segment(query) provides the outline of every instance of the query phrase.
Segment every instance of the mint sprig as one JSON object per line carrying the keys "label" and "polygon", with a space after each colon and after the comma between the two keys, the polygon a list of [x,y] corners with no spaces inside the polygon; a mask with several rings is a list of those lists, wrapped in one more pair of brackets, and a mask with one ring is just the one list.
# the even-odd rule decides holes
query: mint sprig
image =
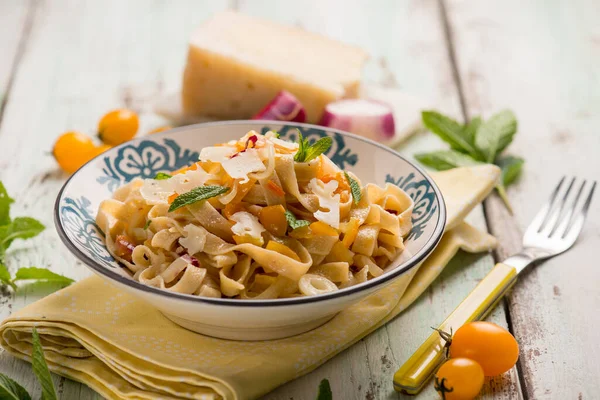
{"label": "mint sprig", "polygon": [[459,167],[464,167],[485,164],[475,160],[467,155],[454,150],[443,150],[427,153],[420,153],[415,155],[414,157],[423,164],[427,166],[441,171]]}
{"label": "mint sprig", "polygon": [[175,199],[167,211],[171,212],[188,205],[214,197],[218,196],[227,192],[229,188],[224,186],[210,185],[208,186],[201,186],[191,190],[191,191],[180,195]]}
{"label": "mint sprig", "polygon": [[[42,400],[57,400],[57,395],[46,360],[44,356],[43,349],[39,335],[34,325],[32,333],[32,352],[31,359],[33,371],[37,378],[42,388]],[[9,377],[0,373],[0,399],[13,400],[31,400],[30,394],[18,383]]]}
{"label": "mint sprig", "polygon": [[517,131],[517,123],[516,118],[511,110],[503,110],[485,121],[480,117],[476,117],[464,125],[436,111],[422,111],[423,123],[428,129],[450,145],[452,150],[416,154],[415,158],[426,166],[439,170],[445,170],[458,167],[471,166],[486,163],[494,164],[500,167],[502,171],[502,180],[498,184],[496,188],[500,196],[511,213],[512,209],[507,197],[505,188],[516,180],[521,173],[524,162],[523,158],[508,156],[501,159],[500,155],[512,141]]}
{"label": "mint sprig", "polygon": [[63,283],[65,284],[69,284],[74,282],[74,280],[59,274],[57,274],[49,270],[44,268],[32,267],[25,267],[21,268],[16,272],[15,277],[12,281],[15,282],[21,280],[33,280]]}
{"label": "mint sprig", "polygon": [[45,229],[44,225],[34,218],[26,217],[17,217],[13,219],[10,218],[10,206],[14,201],[8,194],[2,182],[0,180],[0,283],[4,285],[10,285],[15,291],[17,288],[15,282],[19,280],[27,280],[50,281],[70,284],[74,280],[52,272],[46,268],[28,267],[20,268],[16,273],[15,277],[11,279],[11,275],[5,261],[6,252],[13,242],[18,239],[25,240],[35,237]]}
{"label": "mint sprig", "polygon": [[285,212],[285,216],[289,226],[294,230],[302,227],[307,226],[311,223],[310,222],[306,220],[298,220],[294,214],[291,211],[287,210]]}
{"label": "mint sprig", "polygon": [[2,182],[0,180],[0,226],[2,226],[10,223],[11,221],[9,213],[10,209],[10,205],[15,201],[8,194]]}
{"label": "mint sprig", "polygon": [[358,182],[354,179],[345,171],[344,170],[344,174],[350,186],[353,199],[354,203],[357,204],[359,203],[362,197],[362,191]]}
{"label": "mint sprig", "polygon": [[42,400],[57,400],[57,394],[44,356],[43,349],[38,332],[34,326],[32,334],[33,341],[32,364],[33,370],[42,388]]}
{"label": "mint sprig", "polygon": [[302,133],[298,130],[298,140],[299,148],[294,157],[294,161],[299,162],[308,162],[314,159],[320,155],[328,151],[331,146],[333,142],[331,138],[327,136],[321,138],[311,145],[308,140],[309,139],[304,139]]}

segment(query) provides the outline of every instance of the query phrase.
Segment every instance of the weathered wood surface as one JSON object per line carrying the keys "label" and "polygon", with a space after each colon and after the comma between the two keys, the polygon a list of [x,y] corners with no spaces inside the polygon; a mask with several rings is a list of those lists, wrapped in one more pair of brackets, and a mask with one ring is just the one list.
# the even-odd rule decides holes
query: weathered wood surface
{"label": "weathered wood surface", "polygon": [[[503,107],[511,107],[517,114],[521,132],[508,150],[527,159],[525,172],[517,185],[509,190],[515,210],[514,218],[509,217],[497,198],[490,199],[486,205],[488,224],[503,246],[497,254],[502,258],[519,249],[521,234],[562,175],[591,179],[600,178],[600,158],[596,155],[600,147],[600,68],[600,3],[593,1],[560,2],[539,0],[535,1],[480,1],[476,2],[450,1],[448,7],[449,20],[454,34],[456,54],[468,114],[488,114]],[[600,373],[599,319],[595,312],[600,306],[600,271],[597,260],[597,251],[600,244],[600,204],[596,198],[581,237],[573,250],[537,266],[520,279],[509,299],[509,309],[513,331],[521,346],[520,368],[525,399],[598,399],[596,380]]]}
{"label": "weathered wood surface", "polygon": [[[549,7],[547,2],[482,2],[450,1],[446,6],[452,37],[447,36],[443,9],[437,0],[405,1],[382,0],[368,4],[360,1],[174,1],[32,1],[8,0],[0,3],[0,47],[4,51],[0,67],[0,87],[7,101],[0,123],[0,177],[17,199],[14,213],[33,215],[50,227],[41,237],[18,248],[10,253],[10,267],[37,264],[79,279],[90,273],[67,252],[54,232],[51,214],[54,199],[65,178],[47,154],[55,138],[63,131],[76,128],[92,132],[98,117],[109,109],[124,105],[141,111],[142,131],[162,122],[150,112],[155,97],[178,89],[189,34],[200,22],[218,10],[229,8],[295,25],[364,47],[373,55],[366,74],[369,80],[399,87],[456,116],[493,111],[508,105],[518,113],[522,132],[510,150],[527,156],[527,174],[511,192],[518,221],[527,222],[561,172],[585,172],[589,178],[597,174],[599,164],[588,149],[600,149],[600,135],[593,130],[600,120],[593,113],[600,103],[599,76],[593,62],[600,57],[599,9],[592,2],[564,3],[563,8]],[[522,345],[521,370],[524,379],[520,383],[515,370],[486,384],[482,399],[518,399],[524,384],[526,399],[594,397],[591,391],[599,371],[597,337],[598,321],[589,305],[600,305],[598,290],[593,290],[600,272],[591,268],[592,247],[600,232],[598,215],[592,217],[578,250],[547,263],[523,278],[509,301],[513,328]],[[336,399],[401,399],[392,389],[391,375],[429,333],[429,327],[440,322],[493,266],[492,256],[459,254],[423,296],[402,315],[308,375],[280,387],[264,399],[311,399],[321,378],[329,378]],[[1,318],[56,289],[34,284],[14,295],[2,293]],[[0,371],[15,378],[40,397],[29,365],[0,353]],[[487,206],[490,229],[508,245],[518,236],[500,207],[492,201]],[[99,397],[83,385],[56,376],[61,399],[91,399]],[[430,135],[419,135],[399,149],[406,154],[441,145]],[[506,326],[507,317],[500,306],[489,319]],[[482,229],[486,224],[481,207],[469,219]],[[417,398],[428,399],[435,396],[431,387]],[[449,44],[454,44],[455,57],[450,57]],[[565,154],[573,156],[571,165],[565,161]],[[461,108],[461,93],[468,107]],[[513,250],[504,246],[500,254]]]}

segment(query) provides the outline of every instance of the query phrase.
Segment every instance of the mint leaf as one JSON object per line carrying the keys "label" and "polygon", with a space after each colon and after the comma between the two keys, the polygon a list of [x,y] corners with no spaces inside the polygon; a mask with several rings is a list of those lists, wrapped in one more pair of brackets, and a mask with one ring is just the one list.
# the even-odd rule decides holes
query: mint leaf
{"label": "mint leaf", "polygon": [[475,158],[479,158],[479,153],[475,146],[466,139],[463,125],[454,120],[435,111],[422,111],[422,120],[427,129],[428,129],[450,145],[454,149],[468,154]]}
{"label": "mint leaf", "polygon": [[158,172],[154,179],[157,180],[164,180],[168,179],[172,177],[172,175],[166,173],[160,172]]}
{"label": "mint leaf", "polygon": [[[482,121],[481,117],[477,116],[472,119],[469,123],[464,126],[462,133],[462,135],[467,142],[474,146],[475,146],[475,137],[477,131],[481,125]],[[481,158],[477,160],[482,161]]]}
{"label": "mint leaf", "polygon": [[59,274],[57,274],[49,270],[44,268],[32,267],[23,267],[18,270],[13,281],[24,280],[34,280],[59,282],[62,283],[69,284],[74,282],[74,280]]}
{"label": "mint leaf", "polygon": [[34,326],[32,333],[33,343],[32,362],[33,371],[41,385],[42,389],[42,400],[57,400],[57,397],[53,382],[44,355],[40,339],[36,329]]}
{"label": "mint leaf", "polygon": [[305,141],[302,134],[298,129],[298,141],[299,147],[294,157],[294,161],[299,162],[303,162],[306,156],[306,152],[308,144],[306,140]]}
{"label": "mint leaf", "polygon": [[443,150],[433,152],[416,154],[415,157],[421,163],[431,168],[441,171],[459,167],[473,166],[482,164],[469,156],[454,150]]}
{"label": "mint leaf", "polygon": [[17,217],[9,225],[0,226],[0,255],[2,255],[15,239],[28,239],[36,236],[45,229],[44,225],[35,219],[28,217]]}
{"label": "mint leaf", "polygon": [[297,220],[295,215],[291,212],[291,211],[287,210],[285,212],[285,216],[289,226],[294,230],[302,227],[307,226],[311,223],[310,222],[305,220]]}
{"label": "mint leaf", "polygon": [[211,185],[207,186],[201,186],[194,189],[189,192],[179,195],[173,202],[169,208],[169,212],[174,211],[182,207],[204,200],[214,197],[218,196],[229,191],[229,188],[224,186]]}
{"label": "mint leaf", "polygon": [[357,204],[359,203],[362,197],[362,192],[360,186],[357,181],[352,178],[345,170],[344,172],[345,176],[350,186],[353,199],[354,203]]}
{"label": "mint leaf", "polygon": [[32,400],[29,394],[20,384],[3,374],[0,374],[0,399],[7,400]]}
{"label": "mint leaf", "polygon": [[314,159],[324,153],[328,151],[331,146],[333,142],[331,138],[326,136],[316,141],[311,147],[310,145],[306,151],[305,156],[303,162],[308,162]]}
{"label": "mint leaf", "polygon": [[[0,262],[0,283],[7,285],[10,285],[14,290],[17,286],[12,282],[9,270],[8,269],[5,265]],[[0,395],[0,399],[2,398]]]}
{"label": "mint leaf", "polygon": [[1,180],[0,183],[0,226],[5,225],[10,223],[10,204],[14,202],[14,200],[8,194]]}
{"label": "mint leaf", "polygon": [[517,130],[517,123],[516,118],[511,110],[504,110],[494,115],[482,124],[477,131],[475,138],[475,143],[477,147],[483,154],[487,163],[493,163],[497,155],[511,143]]}
{"label": "mint leaf", "polygon": [[333,397],[330,385],[328,380],[327,379],[323,379],[320,383],[319,385],[318,392],[316,400],[331,400],[334,398]]}
{"label": "mint leaf", "polygon": [[525,161],[521,157],[508,156],[497,161],[496,164],[501,168],[502,172],[502,179],[503,185],[507,186],[514,182],[518,177],[521,173],[522,167]]}

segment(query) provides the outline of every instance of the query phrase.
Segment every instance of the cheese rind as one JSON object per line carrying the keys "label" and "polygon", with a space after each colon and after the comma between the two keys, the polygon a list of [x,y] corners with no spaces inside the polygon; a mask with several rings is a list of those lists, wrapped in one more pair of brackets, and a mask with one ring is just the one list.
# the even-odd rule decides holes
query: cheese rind
{"label": "cheese rind", "polygon": [[183,81],[182,98],[183,112],[188,115],[200,115],[218,118],[238,119],[251,118],[281,90],[287,90],[299,99],[306,109],[308,122],[319,122],[326,104],[341,98],[353,98],[358,96],[360,78],[363,65],[368,55],[359,48],[343,44],[297,28],[289,27],[231,12],[224,12],[216,16],[198,29],[191,39]]}

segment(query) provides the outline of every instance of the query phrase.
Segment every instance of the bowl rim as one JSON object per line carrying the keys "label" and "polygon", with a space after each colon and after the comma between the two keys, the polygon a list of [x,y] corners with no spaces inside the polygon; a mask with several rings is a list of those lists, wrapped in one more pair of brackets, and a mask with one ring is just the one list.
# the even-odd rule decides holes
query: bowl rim
{"label": "bowl rim", "polygon": [[[200,123],[178,127],[152,135],[150,139],[159,138],[183,131],[225,125],[288,125],[316,129],[347,136],[374,146],[401,159],[421,173],[431,186],[439,203],[437,220],[432,236],[417,253],[391,270],[378,277],[359,284],[332,292],[318,295],[276,299],[254,299],[209,298],[174,292],[147,285],[121,275],[99,264],[92,258],[78,249],[68,237],[62,223],[60,216],[60,207],[63,196],[70,183],[77,175],[82,170],[102,156],[101,154],[92,159],[79,168],[63,185],[57,196],[54,207],[54,224],[60,238],[67,248],[81,261],[97,273],[134,289],[176,300],[189,301],[213,305],[224,306],[261,307],[298,305],[336,299],[347,296],[379,286],[392,280],[420,264],[437,246],[441,240],[446,224],[446,205],[442,194],[436,183],[426,171],[391,148],[370,139],[348,132],[332,128],[311,124],[286,121],[262,120],[232,120]],[[127,145],[149,139],[147,136],[141,136],[114,147],[107,151],[113,151]]]}

